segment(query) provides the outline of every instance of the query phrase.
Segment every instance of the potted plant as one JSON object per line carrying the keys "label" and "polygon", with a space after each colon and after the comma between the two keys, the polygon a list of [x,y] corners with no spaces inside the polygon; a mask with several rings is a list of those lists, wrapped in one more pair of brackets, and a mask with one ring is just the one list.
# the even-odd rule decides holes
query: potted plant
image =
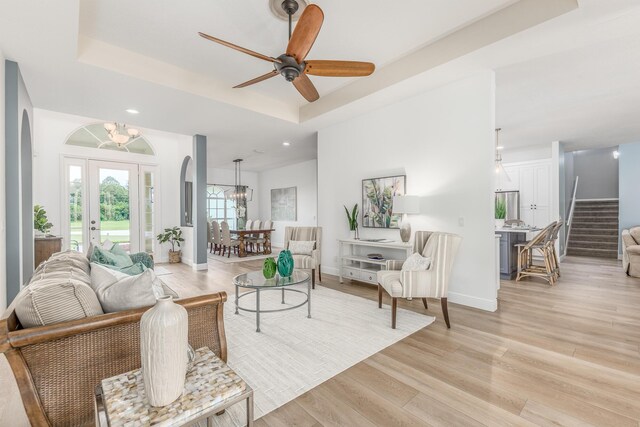
{"label": "potted plant", "polygon": [[176,245],[180,249],[181,243],[185,241],[182,237],[182,232],[181,228],[176,226],[172,228],[165,228],[164,232],[157,235],[157,239],[161,245],[162,244],[168,242],[171,244],[171,249],[169,252],[169,263],[181,263],[181,250],[179,249],[176,252]]}
{"label": "potted plant", "polygon": [[46,235],[50,230],[53,226],[48,220],[46,210],[40,205],[34,205],[34,229],[38,232],[35,234],[41,234]]}
{"label": "potted plant", "polygon": [[495,204],[495,222],[496,228],[501,228],[503,227],[505,223],[506,211],[506,205],[505,201],[500,199],[496,199]]}
{"label": "potted plant", "polygon": [[349,228],[351,232],[351,239],[359,239],[358,232],[358,224],[357,220],[358,216],[358,204],[356,203],[350,212],[346,206],[344,206],[345,211],[348,219]]}

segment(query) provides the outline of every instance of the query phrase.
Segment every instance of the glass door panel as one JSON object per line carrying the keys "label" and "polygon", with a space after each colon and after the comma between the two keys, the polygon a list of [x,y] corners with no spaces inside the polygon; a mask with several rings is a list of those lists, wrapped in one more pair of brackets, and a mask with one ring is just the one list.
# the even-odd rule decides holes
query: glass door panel
{"label": "glass door panel", "polygon": [[132,253],[140,251],[138,203],[138,183],[137,166],[133,165],[96,161],[89,161],[90,190],[89,223],[90,236],[91,242],[95,245],[101,244],[108,240],[114,243],[118,243],[125,250]]}
{"label": "glass door panel", "polygon": [[155,246],[155,232],[156,226],[159,222],[158,215],[157,187],[156,168],[152,166],[142,166],[140,167],[141,211],[141,233],[142,250],[153,255]]}

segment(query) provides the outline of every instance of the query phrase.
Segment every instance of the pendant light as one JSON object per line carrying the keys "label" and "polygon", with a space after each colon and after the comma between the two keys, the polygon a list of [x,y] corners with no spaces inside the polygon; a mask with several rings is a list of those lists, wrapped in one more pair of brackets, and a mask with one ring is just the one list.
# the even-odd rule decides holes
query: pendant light
{"label": "pendant light", "polygon": [[234,185],[233,189],[225,191],[225,195],[227,199],[231,199],[242,202],[250,201],[252,200],[253,190],[246,186],[242,185],[241,178],[241,163],[244,159],[233,159],[234,165]]}
{"label": "pendant light", "polygon": [[501,128],[496,128],[495,131],[496,134],[495,139],[495,157],[494,166],[496,174],[500,180],[504,179],[508,182],[512,182],[510,178],[503,166],[502,161],[502,157],[501,153],[503,149],[503,147],[499,145],[499,133],[501,130]]}

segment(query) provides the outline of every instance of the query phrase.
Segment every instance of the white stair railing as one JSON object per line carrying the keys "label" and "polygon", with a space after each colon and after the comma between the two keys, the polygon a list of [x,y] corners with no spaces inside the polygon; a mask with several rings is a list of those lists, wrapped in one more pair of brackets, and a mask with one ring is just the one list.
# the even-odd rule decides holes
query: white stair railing
{"label": "white stair railing", "polygon": [[567,254],[569,239],[569,237],[573,220],[574,210],[575,212],[576,199],[579,176],[576,176],[574,184],[573,189],[570,208],[567,216],[566,227],[566,232],[564,250],[564,256],[568,255]]}

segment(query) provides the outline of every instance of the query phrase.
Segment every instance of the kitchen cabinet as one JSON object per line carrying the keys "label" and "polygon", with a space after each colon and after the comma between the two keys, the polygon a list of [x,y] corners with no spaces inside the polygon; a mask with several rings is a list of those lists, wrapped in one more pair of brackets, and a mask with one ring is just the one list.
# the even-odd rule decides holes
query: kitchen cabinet
{"label": "kitchen cabinet", "polygon": [[520,193],[520,219],[527,224],[541,229],[550,223],[551,219],[551,163],[548,159],[541,161],[506,164],[503,166],[511,179],[510,183],[504,182],[499,185],[505,186],[504,190],[518,190]]}

